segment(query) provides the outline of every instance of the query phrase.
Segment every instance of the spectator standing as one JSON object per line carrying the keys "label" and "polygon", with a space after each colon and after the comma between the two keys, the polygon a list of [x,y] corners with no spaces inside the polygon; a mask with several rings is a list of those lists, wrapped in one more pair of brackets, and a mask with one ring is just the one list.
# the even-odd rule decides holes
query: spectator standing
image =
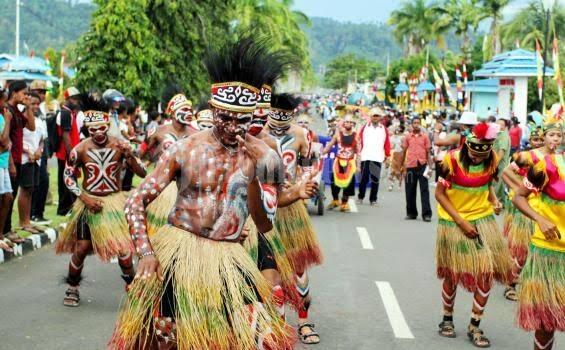
{"label": "spectator standing", "polygon": [[13,199],[12,190],[9,172],[10,154],[9,150],[10,146],[10,139],[9,135],[10,127],[10,120],[9,115],[5,110],[5,102],[7,98],[6,91],[0,88],[0,249],[8,252],[12,252],[14,243],[4,236],[4,225],[6,221],[7,215]]}
{"label": "spectator standing", "polygon": [[23,129],[23,147],[20,184],[21,189],[18,198],[18,206],[19,222],[20,226],[23,230],[32,234],[37,234],[43,231],[31,225],[30,219],[32,202],[32,194],[39,184],[39,172],[41,157],[43,152],[44,142],[46,135],[46,131],[38,121],[39,117],[40,96],[32,92],[29,96],[30,103],[28,108],[35,116],[36,127],[34,131]]}
{"label": "spectator standing", "polygon": [[64,177],[65,165],[71,150],[80,142],[80,132],[77,117],[78,111],[80,107],[80,91],[74,87],[70,87],[64,92],[65,102],[61,109],[57,118],[58,133],[59,139],[56,155],[58,162],[58,189],[59,201],[57,211],[57,215],[63,216],[68,214],[76,198],[74,194],[69,191],[64,181]]}
{"label": "spectator standing", "polygon": [[499,179],[495,181],[494,186],[497,199],[505,206],[507,197],[505,184],[501,177],[503,170],[509,165],[510,161],[511,143],[508,129],[510,125],[510,119],[507,117],[501,117],[496,121],[500,128],[493,146],[493,150],[497,155],[499,160],[498,169]]}
{"label": "spectator standing", "polygon": [[359,129],[359,153],[361,177],[357,202],[361,204],[364,199],[369,178],[371,179],[371,187],[369,199],[371,206],[376,205],[378,197],[381,170],[383,162],[390,156],[391,147],[388,132],[385,126],[381,123],[381,119],[385,114],[383,110],[379,108],[374,108],[369,113],[370,121]]}
{"label": "spectator standing", "polygon": [[411,124],[411,131],[404,139],[403,145],[404,153],[405,184],[406,202],[406,209],[407,213],[406,220],[415,220],[418,216],[418,212],[416,203],[417,195],[417,188],[419,183],[422,209],[422,219],[426,222],[431,222],[432,212],[429,197],[428,179],[430,174],[430,169],[432,168],[430,152],[431,148],[431,143],[427,134],[422,131],[420,117],[414,117]]}
{"label": "spectator standing", "polygon": [[[20,181],[22,174],[21,170],[23,150],[23,132],[25,127],[31,131],[35,131],[35,118],[29,107],[29,98],[27,95],[27,85],[25,81],[14,81],[10,84],[8,97],[7,110],[11,118],[10,121],[11,163],[9,167],[13,198],[17,197]],[[11,240],[16,243],[21,243],[25,241],[12,230],[12,224],[11,220],[13,207],[13,200],[10,205],[4,227],[4,234]]]}
{"label": "spectator standing", "polygon": [[48,225],[52,222],[44,217],[44,213],[48,192],[49,194],[49,174],[47,168],[51,150],[50,149],[47,124],[48,111],[45,100],[47,89],[46,83],[43,81],[36,80],[31,83],[30,88],[32,92],[37,94],[40,98],[39,113],[38,111],[39,117],[35,119],[37,128],[43,133],[43,150],[40,161],[39,170],[39,183],[37,187],[33,192],[32,197],[31,220],[32,223],[38,225]]}
{"label": "spectator standing", "polygon": [[517,117],[512,117],[511,122],[512,120],[512,126],[509,131],[509,134],[511,146],[510,156],[512,156],[515,152],[520,150],[521,141],[522,135],[522,129],[520,126],[520,122]]}

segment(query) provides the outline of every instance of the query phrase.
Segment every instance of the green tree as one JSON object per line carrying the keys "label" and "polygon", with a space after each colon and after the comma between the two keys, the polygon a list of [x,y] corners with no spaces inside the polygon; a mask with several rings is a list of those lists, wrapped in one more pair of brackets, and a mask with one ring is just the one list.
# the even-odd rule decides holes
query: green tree
{"label": "green tree", "polygon": [[381,65],[374,61],[369,60],[350,53],[334,58],[329,64],[324,79],[325,84],[328,88],[337,89],[342,89],[346,88],[348,82],[352,81],[356,78],[360,82],[368,80],[372,81],[379,75],[383,73],[383,69]]}
{"label": "green tree", "polygon": [[278,50],[288,50],[300,63],[300,72],[307,81],[312,79],[313,76],[308,46],[308,40],[306,34],[301,28],[312,25],[309,19],[303,12],[292,10],[293,0],[241,0],[236,2],[233,16],[236,26],[236,33],[251,29],[272,38],[273,49]]}
{"label": "green tree", "polygon": [[103,90],[111,87],[116,89],[146,105],[155,100],[155,89],[162,80],[164,73],[158,66],[163,53],[159,51],[157,44],[158,37],[154,35],[152,24],[145,12],[147,0],[131,0],[127,2],[120,0],[97,0],[98,7],[93,16],[90,28],[79,40],[77,50],[77,84],[83,91],[95,87]]}
{"label": "green tree", "polygon": [[429,2],[425,0],[414,0],[412,1],[404,1],[401,7],[391,13],[388,23],[394,27],[393,32],[396,39],[405,45],[405,55],[411,56],[417,54],[427,45],[433,41],[437,42],[438,47],[445,47],[443,34],[447,31],[447,27],[439,27],[434,24],[439,20],[438,11],[438,4],[434,2]]}
{"label": "green tree", "polygon": [[490,18],[492,20],[489,34],[491,38],[492,42],[492,49],[493,55],[497,55],[501,53],[502,49],[501,41],[500,28],[501,23],[503,19],[503,9],[513,0],[481,0],[482,4],[483,12],[482,19]]}
{"label": "green tree", "polygon": [[[535,43],[537,39],[542,46],[545,44],[545,34],[547,26],[546,10],[540,1],[531,1],[528,6],[519,11],[513,18],[502,26],[501,30],[503,46],[509,49],[514,47],[516,42],[519,42],[521,46],[535,51]],[[556,1],[550,11],[551,20],[549,24],[549,29],[550,33],[556,33],[559,38],[565,38],[565,7]]]}
{"label": "green tree", "polygon": [[222,44],[229,35],[230,16],[227,15],[231,0],[220,0],[212,2],[203,0],[191,1],[146,0],[145,12],[153,27],[155,46],[160,53],[157,58],[157,66],[161,74],[154,94],[158,95],[166,84],[172,82],[182,85],[189,99],[196,99],[209,90],[207,75],[202,64],[202,58],[208,50]]}
{"label": "green tree", "polygon": [[439,20],[434,24],[437,31],[442,31],[453,28],[456,35],[460,37],[461,52],[466,56],[470,53],[471,47],[471,39],[469,33],[470,30],[477,31],[482,15],[481,8],[478,6],[479,0],[445,0],[442,6],[438,6],[436,10],[440,15]]}

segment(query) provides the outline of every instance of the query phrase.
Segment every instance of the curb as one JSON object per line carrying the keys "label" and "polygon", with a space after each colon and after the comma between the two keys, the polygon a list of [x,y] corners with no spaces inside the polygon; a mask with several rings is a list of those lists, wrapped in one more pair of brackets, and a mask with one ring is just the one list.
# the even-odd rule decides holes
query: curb
{"label": "curb", "polygon": [[27,240],[20,244],[16,244],[13,248],[14,252],[7,252],[1,249],[0,250],[0,264],[4,263],[18,257],[22,256],[40,248],[45,245],[49,245],[54,243],[58,236],[58,231],[53,228],[47,228],[44,233],[36,234],[32,234],[25,238]]}

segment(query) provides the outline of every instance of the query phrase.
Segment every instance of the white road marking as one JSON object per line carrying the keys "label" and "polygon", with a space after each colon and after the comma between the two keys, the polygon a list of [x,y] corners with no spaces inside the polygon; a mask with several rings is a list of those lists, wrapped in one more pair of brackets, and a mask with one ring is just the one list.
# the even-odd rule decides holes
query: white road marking
{"label": "white road marking", "polygon": [[390,323],[396,338],[409,339],[415,339],[410,329],[407,324],[394,293],[394,292],[389,282],[383,281],[375,281],[379,291]]}
{"label": "white road marking", "polygon": [[367,230],[365,227],[356,227],[357,232],[359,236],[363,249],[368,250],[373,250],[374,248]]}
{"label": "white road marking", "polygon": [[358,212],[358,209],[354,198],[350,198],[348,201],[349,206],[350,205],[351,212],[356,213]]}

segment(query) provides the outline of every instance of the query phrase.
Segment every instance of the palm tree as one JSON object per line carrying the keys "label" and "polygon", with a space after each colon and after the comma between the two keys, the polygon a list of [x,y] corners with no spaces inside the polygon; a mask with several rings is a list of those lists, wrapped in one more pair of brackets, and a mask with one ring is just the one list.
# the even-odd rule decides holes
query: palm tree
{"label": "palm tree", "polygon": [[503,14],[502,13],[504,9],[512,0],[482,0],[483,15],[481,16],[481,20],[488,18],[492,19],[490,31],[490,35],[492,39],[493,54],[496,55],[500,54],[502,49],[500,37],[500,24],[503,18]]}
{"label": "palm tree", "polygon": [[[505,47],[510,48],[518,41],[522,47],[527,47],[534,48],[536,40],[544,45],[545,33],[547,24],[546,19],[546,11],[541,2],[532,0],[527,6],[521,10],[508,22],[501,27],[502,41]],[[550,29],[550,35],[556,30],[557,37],[565,37],[565,7],[556,1],[550,12],[551,16]]]}
{"label": "palm tree", "polygon": [[394,26],[393,34],[397,40],[405,45],[405,55],[413,55],[417,54],[428,44],[432,41],[436,41],[440,47],[444,44],[443,36],[445,28],[435,27],[434,23],[438,20],[437,3],[433,2],[429,3],[425,0],[405,1],[402,4],[401,8],[392,12],[388,21],[389,25]]}
{"label": "palm tree", "polygon": [[438,6],[436,10],[440,17],[438,21],[434,23],[437,31],[444,31],[454,28],[455,34],[459,36],[461,41],[461,51],[466,57],[469,52],[471,44],[470,40],[469,31],[471,29],[476,32],[482,17],[482,12],[479,6],[479,0],[445,0],[442,6]]}

